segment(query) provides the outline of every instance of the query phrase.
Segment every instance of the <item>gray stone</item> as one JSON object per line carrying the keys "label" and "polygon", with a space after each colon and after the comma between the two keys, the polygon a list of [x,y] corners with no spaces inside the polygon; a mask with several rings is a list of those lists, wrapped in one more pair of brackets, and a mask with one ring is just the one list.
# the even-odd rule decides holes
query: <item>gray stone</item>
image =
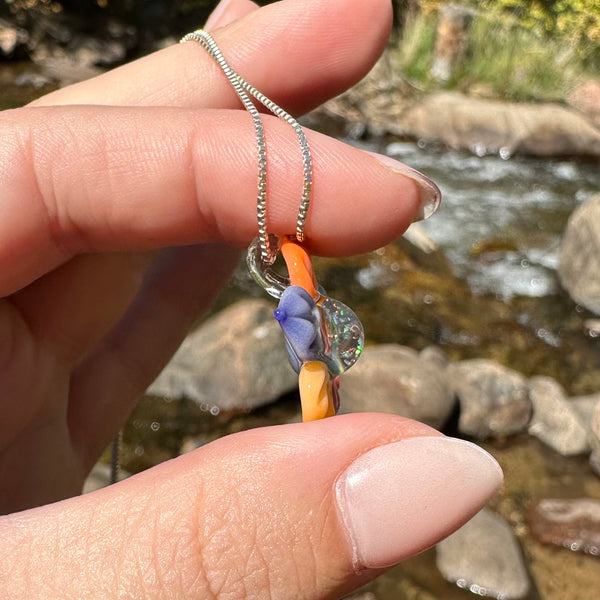
{"label": "gray stone", "polygon": [[588,118],[596,127],[600,128],[600,80],[594,79],[589,79],[576,85],[568,94],[567,100],[570,105]]}
{"label": "gray stone", "polygon": [[544,499],[538,502],[531,510],[529,514],[530,531],[540,542],[555,544],[569,549],[573,551],[579,551],[596,556],[600,556],[600,500],[591,498],[578,498],[574,499]]}
{"label": "gray stone", "polygon": [[562,284],[574,301],[584,306],[599,315],[600,312],[600,195],[596,195],[577,208],[570,217],[563,238],[558,273]]}
{"label": "gray stone", "polygon": [[398,345],[389,345],[367,347],[360,359],[348,372],[341,376],[340,390],[342,412],[355,412],[376,411],[397,414],[421,421],[439,429],[443,426],[451,412],[454,404],[454,397],[448,385],[444,369],[430,361],[424,360],[412,349]]}
{"label": "gray stone", "polygon": [[533,416],[528,430],[530,434],[536,437],[559,453],[564,456],[573,456],[591,451],[588,436],[588,432],[581,422],[581,418],[574,406],[568,400],[561,386],[552,377],[532,377],[529,382],[530,396],[533,407]]}
{"label": "gray stone", "polygon": [[437,545],[436,565],[445,578],[478,595],[510,600],[523,598],[530,590],[530,581],[519,545],[511,529],[507,523],[488,509],[484,508],[459,530]]}
{"label": "gray stone", "polygon": [[280,327],[272,316],[274,305],[265,300],[247,300],[236,303],[211,318],[188,336],[170,362],[148,390],[148,394],[174,399],[184,397],[190,398],[202,406],[216,407],[218,411],[249,410],[268,403],[297,387],[297,376],[290,367]]}
{"label": "gray stone", "polygon": [[8,58],[12,59],[22,57],[24,57],[27,51],[27,47],[30,40],[27,31],[4,19],[0,19],[0,58]]}
{"label": "gray stone", "polygon": [[509,435],[525,430],[530,418],[531,406],[526,379],[519,373],[487,359],[475,359],[458,362],[448,367],[449,378],[460,403],[459,430],[464,434],[480,439]]}
{"label": "gray stone", "polygon": [[596,407],[600,405],[600,393],[590,395],[573,397],[569,398],[569,403],[574,409],[580,421],[587,433],[588,440],[592,440],[593,436],[592,423]]}
{"label": "gray stone", "polygon": [[600,155],[600,132],[585,117],[573,110],[554,104],[519,104],[473,98],[454,92],[443,92],[430,95],[404,113],[403,123],[407,124],[408,133],[419,138],[442,142],[451,147],[474,150],[478,153],[495,153],[500,152],[510,155],[517,153],[540,156],[575,155]]}

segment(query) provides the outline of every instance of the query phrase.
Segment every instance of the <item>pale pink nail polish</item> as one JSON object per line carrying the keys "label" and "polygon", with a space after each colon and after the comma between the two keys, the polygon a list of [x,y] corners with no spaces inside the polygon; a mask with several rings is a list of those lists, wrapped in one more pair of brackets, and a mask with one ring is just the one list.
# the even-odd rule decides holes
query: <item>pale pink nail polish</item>
{"label": "pale pink nail polish", "polygon": [[209,16],[205,24],[204,28],[208,31],[215,29],[219,26],[219,21],[231,2],[231,0],[221,0]]}
{"label": "pale pink nail polish", "polygon": [[502,471],[493,457],[474,444],[457,439],[440,436],[436,437],[415,437],[375,448],[357,458],[340,477],[336,485],[337,502],[353,553],[355,569],[388,567],[430,547],[458,528],[479,511],[501,486],[503,478]]}
{"label": "pale pink nail polish", "polygon": [[435,213],[439,207],[441,200],[441,193],[437,185],[430,179],[418,171],[386,155],[370,152],[369,153],[376,159],[390,169],[408,177],[415,181],[419,188],[420,206],[413,220],[416,221],[427,219]]}

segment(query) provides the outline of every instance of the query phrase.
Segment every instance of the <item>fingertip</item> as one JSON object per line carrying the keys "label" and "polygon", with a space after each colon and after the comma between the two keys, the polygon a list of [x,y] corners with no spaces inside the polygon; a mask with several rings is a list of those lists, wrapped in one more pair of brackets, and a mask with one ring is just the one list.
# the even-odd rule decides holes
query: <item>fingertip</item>
{"label": "fingertip", "polygon": [[221,0],[210,15],[205,24],[204,28],[208,31],[213,31],[218,28],[224,27],[250,13],[258,9],[258,5],[250,0]]}

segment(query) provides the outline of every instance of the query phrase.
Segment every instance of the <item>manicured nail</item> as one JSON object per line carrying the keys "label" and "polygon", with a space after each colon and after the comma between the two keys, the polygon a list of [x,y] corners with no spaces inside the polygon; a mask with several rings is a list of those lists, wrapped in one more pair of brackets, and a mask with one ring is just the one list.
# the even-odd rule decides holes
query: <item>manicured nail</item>
{"label": "manicured nail", "polygon": [[482,508],[501,486],[503,478],[500,466],[487,452],[472,443],[442,436],[410,438],[375,448],[359,457],[349,466],[336,483],[337,503],[352,550],[355,568],[359,569],[389,567],[430,547],[460,527]]}
{"label": "manicured nail", "polygon": [[221,0],[209,16],[205,24],[204,28],[208,31],[216,29],[219,25],[219,21],[231,2],[231,0]]}
{"label": "manicured nail", "polygon": [[419,188],[420,196],[420,207],[413,220],[418,221],[423,220],[428,218],[436,212],[441,202],[441,193],[437,185],[430,179],[418,171],[386,155],[370,152],[370,154],[389,168],[410,178],[416,182]]}

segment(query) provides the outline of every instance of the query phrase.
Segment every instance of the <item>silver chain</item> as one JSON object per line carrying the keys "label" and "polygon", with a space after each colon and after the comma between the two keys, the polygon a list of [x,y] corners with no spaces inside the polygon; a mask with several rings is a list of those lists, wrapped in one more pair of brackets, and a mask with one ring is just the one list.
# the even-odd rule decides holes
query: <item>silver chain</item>
{"label": "silver chain", "polygon": [[253,118],[256,136],[258,160],[258,183],[257,206],[258,236],[262,261],[270,266],[275,260],[278,253],[278,247],[273,242],[267,230],[267,177],[266,146],[261,116],[254,102],[250,99],[249,94],[272,113],[287,123],[294,129],[301,148],[303,161],[303,188],[296,226],[296,239],[301,243],[305,238],[304,229],[310,202],[312,190],[312,166],[310,150],[304,131],[296,119],[260,92],[237,73],[225,60],[219,48],[210,34],[203,30],[198,30],[188,34],[181,39],[181,43],[192,40],[197,42],[213,57],[224,73],[239,97],[243,105]]}

